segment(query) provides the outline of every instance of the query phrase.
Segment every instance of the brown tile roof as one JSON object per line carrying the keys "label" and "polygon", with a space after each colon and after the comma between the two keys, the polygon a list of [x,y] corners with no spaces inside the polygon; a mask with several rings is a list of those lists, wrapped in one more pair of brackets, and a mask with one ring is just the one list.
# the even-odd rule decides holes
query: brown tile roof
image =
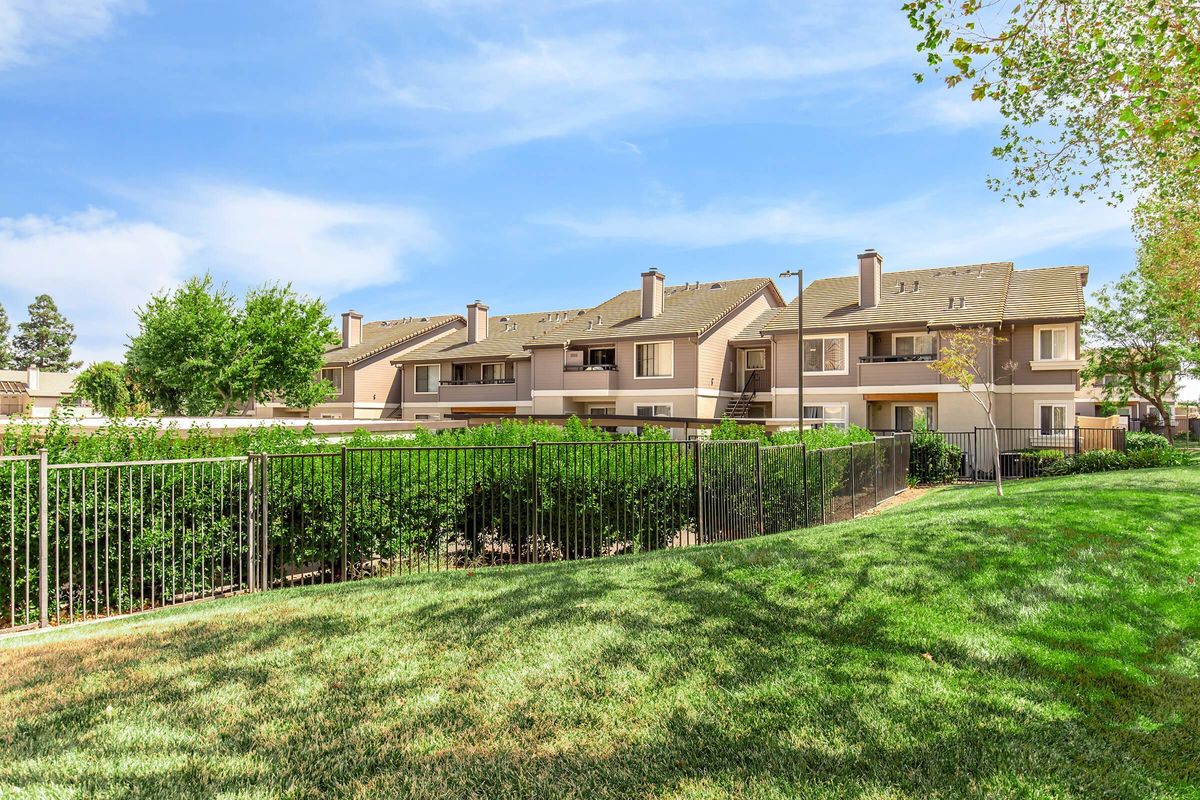
{"label": "brown tile roof", "polygon": [[1062,266],[1045,268],[1014,271],[1010,279],[1009,288],[1004,314],[1006,320],[1060,319],[1083,316],[1085,311],[1084,287],[1088,273],[1088,266]]}
{"label": "brown tile roof", "polygon": [[[1017,271],[1009,261],[988,263],[882,273],[880,303],[874,308],[859,308],[857,275],[816,280],[804,290],[804,325],[806,330],[838,330],[909,326],[923,328],[997,324],[1003,321],[1043,318],[1083,318],[1084,312],[1082,285],[1087,267],[1058,267]],[[795,331],[796,324],[796,304],[795,300],[760,326],[762,333]],[[755,331],[747,329],[738,338],[754,338]]]}
{"label": "brown tile roof", "polygon": [[771,280],[767,278],[749,278],[665,287],[664,309],[657,317],[641,319],[641,289],[626,291],[589,310],[583,315],[557,326],[529,342],[529,346],[650,336],[700,334],[712,327],[755,293],[765,288],[777,293]]}
{"label": "brown tile roof", "polygon": [[463,320],[462,315],[439,315],[427,317],[412,317],[400,319],[370,322],[362,324],[362,343],[348,348],[338,345],[326,351],[325,365],[352,365],[367,358],[401,345],[414,338],[455,320]]}
{"label": "brown tile roof", "polygon": [[777,307],[773,307],[766,310],[747,325],[743,330],[732,338],[736,341],[756,341],[763,338],[762,330],[764,326],[776,316],[782,310]]}
{"label": "brown tile roof", "polygon": [[519,314],[489,314],[488,325],[488,335],[484,340],[471,344],[467,342],[467,332],[464,328],[393,359],[393,363],[439,360],[444,359],[465,359],[485,357],[496,358],[516,358],[529,357],[523,346],[534,336],[543,333],[584,313],[582,309],[525,313]]}

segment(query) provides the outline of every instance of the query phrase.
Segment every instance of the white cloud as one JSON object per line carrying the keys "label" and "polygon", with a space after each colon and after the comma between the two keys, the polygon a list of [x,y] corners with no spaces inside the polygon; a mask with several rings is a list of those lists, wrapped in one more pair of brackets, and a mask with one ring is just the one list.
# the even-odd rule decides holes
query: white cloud
{"label": "white cloud", "polygon": [[[89,359],[115,357],[121,352],[125,335],[134,328],[134,309],[152,293],[177,282],[183,276],[188,259],[197,245],[187,238],[151,222],[123,222],[110,212],[92,209],[86,212],[61,218],[38,216],[0,219],[0,288],[7,298],[21,298],[18,302],[27,303],[38,293],[51,294],[64,314],[75,323],[79,342],[77,354]],[[8,313],[13,326],[24,317],[24,307],[9,305]]]}
{"label": "white cloud", "polygon": [[23,317],[23,307],[38,293],[49,293],[78,330],[77,358],[120,358],[127,336],[136,328],[135,310],[155,292],[176,285],[189,275],[209,271],[236,290],[268,281],[290,282],[301,291],[329,298],[363,287],[390,284],[402,278],[405,260],[436,248],[439,238],[426,215],[405,207],[332,202],[255,187],[202,185],[182,187],[174,196],[187,198],[147,203],[156,213],[156,220],[126,221],[110,211],[93,209],[61,218],[42,216],[0,218],[0,290],[14,325]]}
{"label": "white cloud", "polygon": [[896,268],[922,265],[1014,259],[1066,244],[1088,245],[1129,240],[1129,210],[1096,204],[1083,205],[1055,198],[1022,208],[993,199],[972,205],[929,194],[863,210],[847,211],[815,198],[775,201],[732,201],[691,209],[674,207],[663,210],[610,211],[584,215],[545,214],[533,221],[560,227],[584,238],[637,241],[684,248],[704,248],[755,243],[798,245],[844,242],[849,248],[872,246],[882,251]]}
{"label": "white cloud", "polygon": [[[645,26],[631,18],[622,30],[604,29],[578,33],[558,23],[523,26],[520,36],[463,37],[458,51],[441,58],[373,60],[363,74],[385,102],[410,111],[421,111],[424,124],[453,133],[441,141],[469,149],[595,131],[622,120],[643,124],[665,116],[714,114],[760,100],[838,90],[836,76],[850,77],[912,52],[902,38],[893,35],[900,19],[889,6],[887,15],[856,6],[827,5],[790,15],[776,14],[770,30],[744,30],[743,20],[696,20],[708,15],[685,5]],[[537,33],[536,28],[551,28],[551,33]]]}
{"label": "white cloud", "polygon": [[104,36],[110,32],[118,15],[143,10],[142,0],[0,0],[0,68],[35,61],[47,51],[59,50],[81,40]]}
{"label": "white cloud", "polygon": [[206,184],[188,187],[169,197],[152,201],[171,226],[203,242],[196,261],[241,284],[254,284],[270,281],[289,281],[301,291],[325,295],[335,295],[364,287],[392,283],[402,278],[404,263],[410,257],[427,254],[438,246],[439,238],[430,219],[420,210],[399,206],[328,201],[251,186]]}

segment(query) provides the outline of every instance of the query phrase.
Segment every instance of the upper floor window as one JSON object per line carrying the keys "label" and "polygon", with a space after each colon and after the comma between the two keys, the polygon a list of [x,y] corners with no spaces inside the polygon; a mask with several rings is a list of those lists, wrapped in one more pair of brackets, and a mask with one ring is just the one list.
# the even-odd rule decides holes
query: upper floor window
{"label": "upper floor window", "polygon": [[440,378],[440,365],[435,364],[431,365],[420,365],[416,367],[414,371],[415,379],[415,385],[414,390],[418,393],[433,393],[437,391]]}
{"label": "upper floor window", "polygon": [[814,338],[804,338],[804,355],[803,360],[805,373],[847,373],[846,358],[847,340],[846,336],[830,336]]}
{"label": "upper floor window", "polygon": [[935,336],[927,333],[905,333],[903,334],[895,334],[893,339],[895,356],[932,356],[935,352]]}
{"label": "upper floor window", "polygon": [[750,371],[758,371],[766,369],[766,349],[747,349],[744,356],[745,362],[745,370]]}
{"label": "upper floor window", "polygon": [[1068,360],[1073,358],[1073,349],[1069,334],[1071,329],[1067,326],[1037,326],[1036,331],[1036,360]]}
{"label": "upper floor window", "polygon": [[505,379],[505,366],[502,361],[497,363],[486,363],[481,365],[481,378],[484,383],[499,381]]}
{"label": "upper floor window", "polygon": [[588,349],[586,355],[586,364],[589,366],[610,366],[615,364],[615,357],[616,351],[614,347],[597,347]]}
{"label": "upper floor window", "polygon": [[332,368],[323,368],[321,371],[321,379],[327,381],[333,385],[337,394],[341,394],[343,390],[343,369],[340,367],[334,367]]}
{"label": "upper floor window", "polygon": [[673,342],[640,343],[636,345],[636,367],[635,376],[639,378],[654,378],[671,377],[673,373]]}

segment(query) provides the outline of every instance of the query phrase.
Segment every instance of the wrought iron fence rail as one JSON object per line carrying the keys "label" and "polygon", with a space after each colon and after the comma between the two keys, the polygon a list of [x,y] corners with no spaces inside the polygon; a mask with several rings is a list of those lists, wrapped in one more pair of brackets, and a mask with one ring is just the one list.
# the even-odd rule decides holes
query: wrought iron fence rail
{"label": "wrought iron fence rail", "polygon": [[0,579],[9,582],[1,629],[64,624],[244,592],[491,564],[522,564],[603,557],[741,539],[852,518],[906,487],[910,436],[899,434],[843,447],[810,451],[802,445],[762,446],[758,441],[614,441],[456,447],[342,448],[337,452],[262,454],[236,457],[49,465],[47,455],[0,457]]}

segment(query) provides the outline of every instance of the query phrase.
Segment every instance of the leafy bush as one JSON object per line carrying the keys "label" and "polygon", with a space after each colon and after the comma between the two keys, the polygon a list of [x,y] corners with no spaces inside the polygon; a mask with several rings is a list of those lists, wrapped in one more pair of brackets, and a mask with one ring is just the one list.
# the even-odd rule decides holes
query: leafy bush
{"label": "leafy bush", "polygon": [[913,433],[911,456],[910,481],[918,483],[943,483],[955,480],[959,476],[962,458],[962,450],[939,434],[918,428]]}
{"label": "leafy bush", "polygon": [[778,431],[773,433],[768,433],[764,426],[756,424],[741,424],[731,419],[726,418],[711,429],[709,436],[710,440],[737,440],[758,441],[765,445],[805,444],[809,450],[825,449],[845,446],[858,442],[872,442],[876,436],[870,431],[856,425],[850,425],[844,430],[831,424],[806,430],[801,434],[795,430]]}
{"label": "leafy bush", "polygon": [[1126,433],[1126,448],[1129,453],[1145,450],[1158,449],[1166,449],[1170,447],[1170,443],[1166,437],[1160,434],[1142,431]]}

